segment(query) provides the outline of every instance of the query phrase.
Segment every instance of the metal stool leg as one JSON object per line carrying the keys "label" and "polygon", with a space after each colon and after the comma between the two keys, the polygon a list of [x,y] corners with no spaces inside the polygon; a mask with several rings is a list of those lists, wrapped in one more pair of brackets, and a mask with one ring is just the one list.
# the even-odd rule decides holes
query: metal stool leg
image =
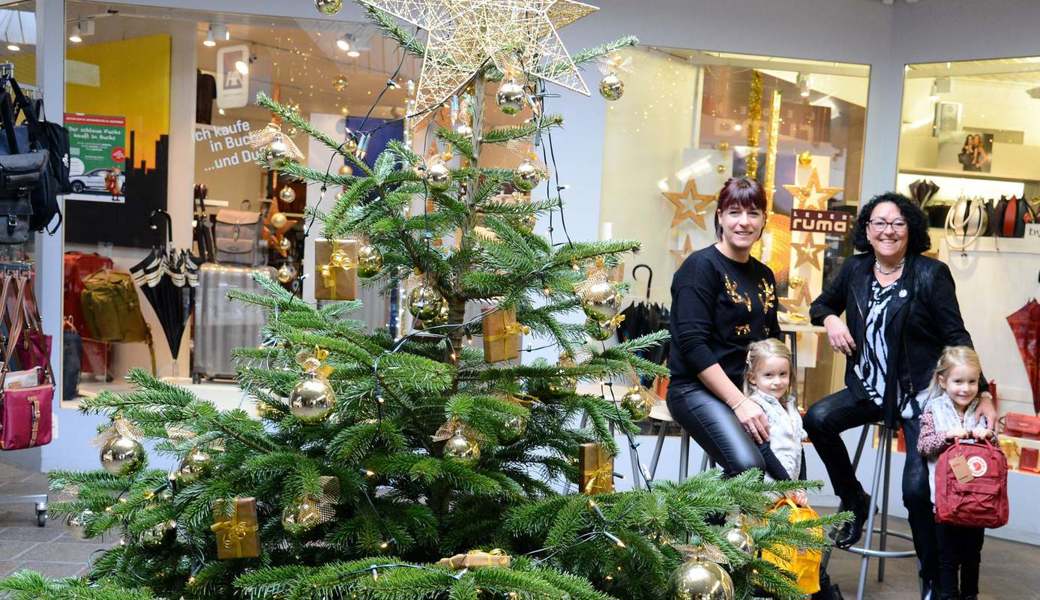
{"label": "metal stool leg", "polygon": [[689,463],[690,437],[688,433],[683,429],[681,437],[679,473],[678,482],[682,483],[688,478]]}
{"label": "metal stool leg", "polygon": [[857,470],[870,429],[873,424],[868,423],[863,426],[863,428],[852,463],[853,471]]}
{"label": "metal stool leg", "polygon": [[639,490],[644,488],[644,481],[638,449],[640,443],[634,438],[625,438],[627,439],[631,439],[629,448],[631,467],[632,465],[633,487],[634,490]]}
{"label": "metal stool leg", "polygon": [[[868,516],[864,535],[863,554],[861,559],[860,572],[857,589],[857,600],[863,600],[871,552],[871,543],[875,514],[874,508],[882,477],[882,469],[886,448],[880,444],[874,465],[870,495],[871,500],[868,506]],[[884,441],[884,434],[880,438]]]}
{"label": "metal stool leg", "polygon": [[[884,427],[883,432],[882,441],[885,445],[884,462],[884,485],[882,493],[881,520],[880,541],[879,548],[883,553],[886,549],[888,530],[888,521],[891,461],[893,433],[890,428]],[[885,556],[880,556],[878,564],[878,582],[883,582],[884,578]]]}
{"label": "metal stool leg", "polygon": [[656,472],[666,435],[667,429],[667,423],[663,422],[658,422],[656,427],[659,427],[654,451],[650,468],[650,476],[651,480],[656,479]]}

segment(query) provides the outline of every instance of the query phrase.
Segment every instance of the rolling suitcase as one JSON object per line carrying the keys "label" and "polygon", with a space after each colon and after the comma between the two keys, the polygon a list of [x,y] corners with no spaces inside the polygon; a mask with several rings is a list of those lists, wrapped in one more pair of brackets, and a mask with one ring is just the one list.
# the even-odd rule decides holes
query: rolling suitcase
{"label": "rolling suitcase", "polygon": [[192,378],[196,383],[203,378],[235,378],[236,371],[232,356],[234,349],[244,347],[257,347],[261,340],[261,330],[266,322],[266,316],[262,308],[239,301],[232,301],[227,298],[228,292],[234,289],[255,292],[261,290],[253,278],[254,273],[264,273],[273,278],[276,272],[270,267],[237,267],[207,263],[201,265],[194,315]]}

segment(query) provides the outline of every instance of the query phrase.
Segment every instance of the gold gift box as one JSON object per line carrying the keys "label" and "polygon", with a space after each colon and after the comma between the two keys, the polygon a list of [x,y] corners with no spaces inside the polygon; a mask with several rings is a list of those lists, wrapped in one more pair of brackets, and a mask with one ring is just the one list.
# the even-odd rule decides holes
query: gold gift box
{"label": "gold gift box", "polygon": [[602,443],[587,443],[581,445],[579,451],[579,488],[582,493],[589,495],[604,493],[612,493],[614,489],[613,472],[613,458]]}
{"label": "gold gift box", "polygon": [[491,311],[482,319],[484,356],[486,362],[492,363],[515,359],[519,358],[521,350],[523,327],[517,323],[515,309],[505,309]]}
{"label": "gold gift box", "polygon": [[457,554],[453,556],[440,559],[436,565],[449,568],[454,570],[467,569],[475,569],[487,567],[501,567],[508,568],[511,563],[511,557],[499,549],[495,549],[490,552],[480,551],[471,551],[465,554]]}
{"label": "gold gift box", "polygon": [[210,529],[216,533],[218,559],[223,560],[241,558],[252,558],[260,556],[260,546],[255,497],[234,498],[235,505],[233,514],[228,518],[225,513],[224,501],[218,501],[214,503],[213,511],[215,522]]}
{"label": "gold gift box", "polygon": [[[314,250],[315,299],[322,300],[353,300],[357,298],[357,291],[358,279],[356,269],[359,245],[357,240],[316,240]],[[331,264],[333,253],[337,248],[347,255],[349,264],[344,267],[338,267]]]}

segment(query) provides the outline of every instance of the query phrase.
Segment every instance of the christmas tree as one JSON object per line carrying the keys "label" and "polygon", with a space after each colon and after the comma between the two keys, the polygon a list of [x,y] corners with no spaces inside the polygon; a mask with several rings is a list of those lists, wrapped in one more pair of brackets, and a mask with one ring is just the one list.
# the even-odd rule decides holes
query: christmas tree
{"label": "christmas tree", "polygon": [[[135,371],[129,376],[137,391],[83,400],[82,410],[114,419],[99,439],[104,472],[51,472],[52,485],[72,497],[49,508],[91,537],[114,532],[121,543],[99,556],[84,579],[51,580],[23,571],[0,582],[13,598],[169,598],[576,599],[747,598],[760,589],[780,598],[801,598],[791,576],[757,551],[823,547],[821,531],[834,517],[790,523],[787,509],[771,510],[778,494],[806,487],[804,482],[765,483],[756,471],[725,480],[714,470],[677,483],[638,481],[633,491],[612,493],[614,471],[607,456],[617,454],[616,431],[631,441],[646,413],[645,395],[578,394],[575,382],[668,373],[638,354],[666,340],[664,332],[608,347],[587,342],[612,334],[624,290],[606,275],[637,242],[554,240],[531,232],[538,215],[562,215],[561,185],[550,185],[546,200],[535,201],[503,190],[529,191],[548,174],[532,159],[515,170],[479,167],[482,145],[536,141],[544,151],[563,119],[546,113],[544,80],[580,84],[576,68],[636,42],[628,38],[568,57],[553,30],[591,11],[567,0],[551,11],[538,2],[502,2],[524,9],[474,8],[472,15],[450,13],[456,23],[451,36],[431,29],[425,44],[393,18],[432,14],[442,2],[373,1],[364,5],[372,19],[407,51],[425,57],[424,74],[409,112],[417,119],[429,115],[452,94],[462,114],[458,127],[429,125],[446,150],[426,159],[404,143],[392,142],[370,167],[364,160],[366,131],[350,132],[342,142],[316,129],[292,108],[260,95],[277,119],[257,140],[265,166],[328,190],[342,188],[328,214],[314,213],[328,240],[360,240],[356,258],[335,252],[323,270],[348,269],[386,290],[402,287],[417,328],[407,335],[367,334],[362,323],[348,319],[356,300],[309,306],[271,280],[260,278],[265,294],[232,293],[235,300],[261,305],[270,313],[263,347],[240,350],[239,385],[257,402],[259,420],[240,410],[222,411],[185,390]],[[321,171],[304,166],[277,122],[305,131],[341,156],[349,168]],[[536,333],[562,352],[559,364],[513,361],[522,332]],[[495,102],[508,115],[530,108],[533,118],[502,129],[485,126],[484,98],[496,83]],[[174,473],[148,468],[142,439],[181,461]],[[608,101],[623,93],[615,73],[600,85]],[[483,333],[485,351],[466,342]],[[465,309],[477,303],[484,310],[469,318]],[[566,320],[584,311],[585,323]]]}

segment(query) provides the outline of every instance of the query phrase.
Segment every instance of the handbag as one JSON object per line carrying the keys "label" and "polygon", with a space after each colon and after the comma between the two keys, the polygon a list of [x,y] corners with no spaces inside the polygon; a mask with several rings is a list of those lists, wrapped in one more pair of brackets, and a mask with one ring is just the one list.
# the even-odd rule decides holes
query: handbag
{"label": "handbag", "polygon": [[243,265],[252,267],[262,265],[267,261],[260,251],[260,242],[262,222],[259,214],[248,210],[248,200],[243,204],[247,210],[237,210],[223,209],[219,210],[216,217],[215,232],[215,240],[216,258],[218,263]]}
{"label": "handbag", "polygon": [[986,201],[980,198],[969,198],[962,196],[954,204],[946,214],[945,227],[945,234],[947,243],[952,249],[963,250],[968,247],[980,236],[985,234],[989,225],[989,216]]}
{"label": "handbag", "polygon": [[204,184],[196,184],[194,188],[195,213],[193,227],[193,236],[197,249],[197,253],[202,262],[216,262],[215,246],[212,217],[207,213],[205,201],[208,191]]}
{"label": "handbag", "polygon": [[[44,116],[42,99],[32,102],[25,96],[16,80],[12,78],[8,80],[14,93],[17,108],[24,115],[28,128],[30,142],[38,149],[46,150],[49,155],[49,171],[54,180],[55,194],[66,194],[72,192],[70,177],[71,155],[68,130],[60,124],[47,121]],[[61,215],[55,198],[52,214],[41,226],[46,226],[55,214],[60,218],[55,228],[61,223]]]}
{"label": "handbag", "polygon": [[33,280],[30,278],[26,285],[25,300],[22,305],[24,324],[21,341],[16,348],[16,355],[20,369],[42,368],[50,368],[50,357],[52,342],[51,336],[47,335],[43,332],[42,320],[38,311],[38,305],[35,299],[33,289]]}
{"label": "handbag", "polygon": [[[10,202],[15,199],[20,203],[23,196],[28,200],[28,210],[22,208],[17,212],[0,210],[0,218],[5,214],[9,215],[8,228],[12,228],[10,215],[14,214],[26,218],[28,230],[43,231],[56,215],[60,216],[58,222],[49,232],[53,234],[61,224],[60,213],[57,199],[58,185],[52,172],[50,151],[36,143],[31,125],[14,125],[16,118],[9,93],[3,92],[0,96],[0,117],[4,132],[0,146],[0,161],[5,171],[9,169],[15,178],[9,181],[0,181],[0,198]],[[5,243],[23,243],[23,240]],[[30,105],[28,115],[33,114]]]}
{"label": "handbag", "polygon": [[1040,440],[1040,417],[1021,413],[1010,412],[1003,417],[1004,427],[1003,433],[1008,436],[1029,439]]}
{"label": "handbag", "polygon": [[[775,565],[779,568],[794,574],[796,587],[804,594],[815,594],[821,590],[821,575],[822,553],[819,549],[802,550],[793,546],[775,546],[770,549],[762,549],[762,559]],[[788,498],[784,497],[776,502],[770,513],[785,507],[790,507],[789,520],[792,524],[802,521],[819,519],[819,514],[809,506],[801,507]],[[824,535],[822,527],[813,528],[813,534],[822,539]]]}
{"label": "handbag", "polygon": [[21,388],[6,388],[6,379],[10,372],[10,359],[20,340],[24,324],[25,287],[30,279],[24,273],[8,271],[4,276],[0,298],[0,311],[6,312],[8,295],[13,281],[16,289],[16,298],[11,316],[12,320],[6,346],[0,346],[3,363],[0,370],[0,450],[16,450],[46,445],[52,440],[52,403],[54,394],[53,375],[48,364],[44,374],[47,379],[39,385]]}
{"label": "handbag", "polygon": [[994,217],[996,221],[994,234],[1001,237],[1024,237],[1025,224],[1036,222],[1036,218],[1029,203],[1023,199],[1013,196],[1009,199],[1002,197],[994,210]]}
{"label": "handbag", "polygon": [[963,443],[959,439],[940,454],[935,471],[935,517],[937,523],[969,527],[997,528],[1007,524],[1009,516],[1009,506],[1007,486],[1008,469],[1006,457],[1000,449],[987,441],[975,443]]}

